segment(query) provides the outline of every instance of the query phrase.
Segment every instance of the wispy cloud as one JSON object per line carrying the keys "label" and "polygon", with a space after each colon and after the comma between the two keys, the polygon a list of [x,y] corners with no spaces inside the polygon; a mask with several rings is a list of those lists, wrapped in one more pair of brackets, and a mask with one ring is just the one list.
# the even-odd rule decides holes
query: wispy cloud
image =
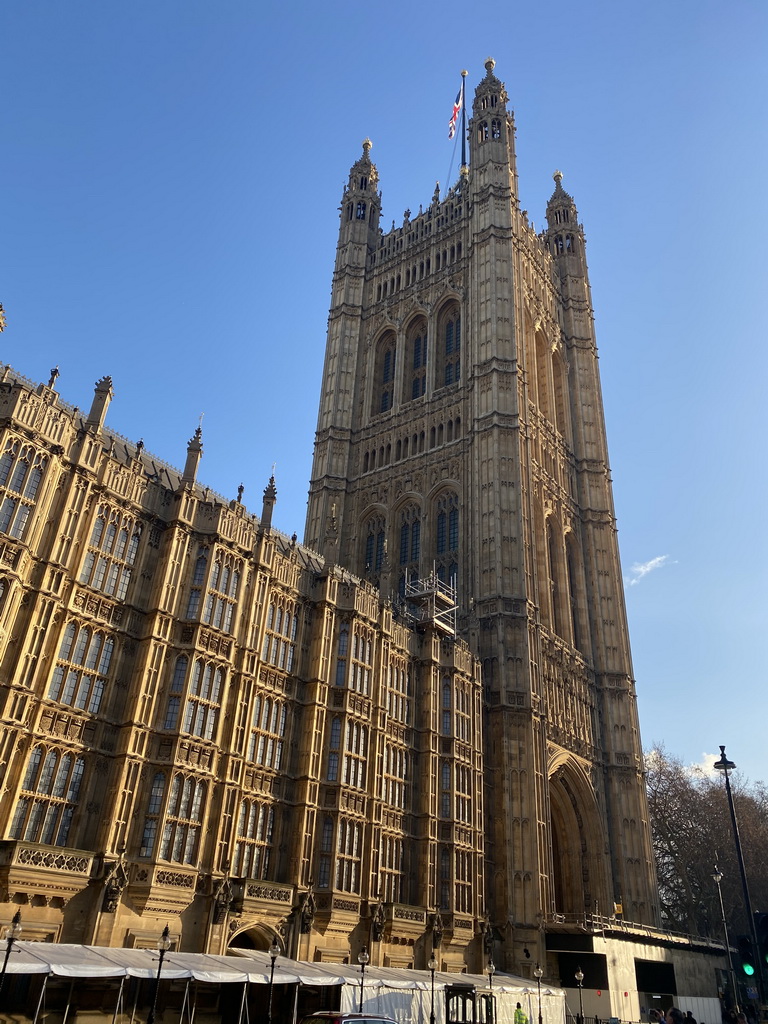
{"label": "wispy cloud", "polygon": [[651,559],[644,563],[636,563],[631,566],[630,575],[625,580],[626,585],[630,586],[634,586],[647,575],[651,572],[662,567],[668,563],[669,555],[661,555]]}

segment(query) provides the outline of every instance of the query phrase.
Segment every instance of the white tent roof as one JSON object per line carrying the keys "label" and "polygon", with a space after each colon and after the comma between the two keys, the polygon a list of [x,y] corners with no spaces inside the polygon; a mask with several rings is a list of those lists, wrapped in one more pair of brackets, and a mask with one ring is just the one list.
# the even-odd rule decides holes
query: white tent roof
{"label": "white tent roof", "polygon": [[[158,950],[15,941],[6,969],[9,974],[46,974],[74,978],[132,977],[148,979],[157,976]],[[202,982],[268,984],[270,975],[271,961],[268,952],[236,948],[232,956],[179,952],[169,952],[164,957],[162,975],[165,980],[192,979]],[[275,963],[274,984],[301,984],[315,986],[360,985],[361,968],[351,965],[300,962],[280,956]],[[365,972],[365,988],[425,990],[431,986],[430,971],[367,966]],[[435,989],[458,984],[487,988],[489,979],[482,975],[435,972]],[[521,997],[532,991],[530,981],[498,972],[493,979],[493,991],[515,993]],[[563,990],[546,988],[541,994],[564,995]]]}

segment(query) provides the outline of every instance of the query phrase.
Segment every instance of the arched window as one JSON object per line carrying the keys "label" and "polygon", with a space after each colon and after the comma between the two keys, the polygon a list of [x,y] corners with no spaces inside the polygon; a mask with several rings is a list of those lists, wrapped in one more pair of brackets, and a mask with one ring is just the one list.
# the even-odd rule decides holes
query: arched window
{"label": "arched window", "polygon": [[405,402],[421,397],[426,392],[427,340],[427,326],[425,320],[420,319],[409,329],[406,346],[406,378],[404,382],[403,402]]}
{"label": "arched window", "polygon": [[140,857],[151,857],[153,852],[161,813],[166,780],[165,773],[159,772],[153,776],[147,807],[139,854]]}
{"label": "arched window", "polygon": [[440,494],[435,504],[435,545],[434,560],[438,579],[454,588],[457,586],[456,569],[458,562],[459,536],[459,511],[457,494],[451,490]]}
{"label": "arched window", "polygon": [[392,408],[394,401],[394,389],[396,362],[396,337],[393,331],[387,331],[380,340],[377,346],[374,373],[374,385],[371,414],[375,415],[385,412]]}
{"label": "arched window", "polygon": [[365,529],[364,569],[365,573],[378,573],[381,569],[385,548],[385,521],[383,516],[377,515],[372,517],[367,521]]}
{"label": "arched window", "polygon": [[16,539],[22,539],[35,507],[40,485],[48,460],[31,445],[24,445],[18,440],[9,440],[0,459],[0,532]]}
{"label": "arched window", "polygon": [[461,323],[459,305],[453,302],[438,318],[438,347],[435,374],[435,387],[439,388],[450,385],[459,381],[461,377]]}
{"label": "arched window", "polygon": [[258,879],[267,879],[271,857],[274,826],[274,805],[247,799],[242,802],[238,819],[235,853],[234,874],[239,877]]}
{"label": "arched window", "polygon": [[226,672],[224,668],[198,658],[195,661],[190,682],[182,731],[209,740],[215,740],[220,707],[221,693],[225,679]]}
{"label": "arched window", "polygon": [[10,828],[10,838],[49,845],[66,846],[74,814],[76,809],[85,766],[84,758],[39,746],[32,749]]}
{"label": "arched window", "polygon": [[102,504],[98,510],[79,581],[120,601],[125,599],[135,563],[142,531],[142,524],[118,510]]}
{"label": "arched window", "polygon": [[404,596],[406,582],[412,582],[419,578],[419,572],[421,548],[421,515],[419,507],[413,502],[405,506],[399,514],[399,546],[400,588],[401,596]]}
{"label": "arched window", "polygon": [[366,203],[363,201],[358,201],[356,208],[356,220],[365,220],[366,216]]}
{"label": "arched window", "polygon": [[496,140],[501,139],[501,122],[495,118],[491,123],[491,137]]}
{"label": "arched window", "polygon": [[173,778],[159,855],[161,859],[187,864],[196,864],[198,857],[198,851],[206,799],[206,783],[189,776],[177,775]]}
{"label": "arched window", "polygon": [[74,622],[70,622],[65,630],[56,664],[49,687],[48,698],[95,715],[99,711],[115,645],[114,639],[107,634],[84,627],[78,628]]}

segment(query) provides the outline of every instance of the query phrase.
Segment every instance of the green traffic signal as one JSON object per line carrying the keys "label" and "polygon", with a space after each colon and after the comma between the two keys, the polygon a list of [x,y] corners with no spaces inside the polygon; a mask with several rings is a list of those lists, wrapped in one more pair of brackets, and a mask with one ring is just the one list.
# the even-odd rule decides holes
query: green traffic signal
{"label": "green traffic signal", "polygon": [[748,935],[740,935],[737,940],[737,945],[739,956],[739,960],[743,974],[750,978],[754,976],[756,972],[756,959],[752,941]]}

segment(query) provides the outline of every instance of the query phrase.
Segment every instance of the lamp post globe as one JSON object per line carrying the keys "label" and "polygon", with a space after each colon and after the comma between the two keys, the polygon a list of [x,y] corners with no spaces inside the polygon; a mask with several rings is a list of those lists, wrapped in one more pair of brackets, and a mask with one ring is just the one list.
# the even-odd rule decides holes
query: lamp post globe
{"label": "lamp post globe", "polygon": [[578,1024],[583,1024],[583,986],[584,974],[580,966],[579,966],[575,975],[579,992],[579,1015]]}
{"label": "lamp post globe", "polygon": [[534,975],[537,981],[538,1003],[538,1024],[542,1024],[542,1015],[541,992],[541,979],[544,972],[539,963],[537,962],[534,969]]}
{"label": "lamp post globe", "polygon": [[368,964],[370,957],[366,946],[364,945],[358,955],[358,962],[361,967],[360,992],[359,1001],[359,1013],[362,1014],[363,1010],[364,978],[366,964]]}
{"label": "lamp post globe", "polygon": [[435,954],[434,948],[427,965],[430,972],[431,978],[430,1014],[429,1017],[430,1024],[435,1024],[435,972],[438,966]]}
{"label": "lamp post globe", "polygon": [[270,974],[268,996],[268,1024],[272,1024],[274,976],[276,960],[279,955],[281,950],[276,938],[273,938],[268,951],[270,958]]}
{"label": "lamp post globe", "polygon": [[166,925],[158,941],[157,948],[159,953],[158,964],[158,968],[154,983],[154,990],[152,1006],[149,1014],[147,1018],[147,1024],[155,1024],[160,979],[164,959],[172,944],[169,931],[169,927]]}

